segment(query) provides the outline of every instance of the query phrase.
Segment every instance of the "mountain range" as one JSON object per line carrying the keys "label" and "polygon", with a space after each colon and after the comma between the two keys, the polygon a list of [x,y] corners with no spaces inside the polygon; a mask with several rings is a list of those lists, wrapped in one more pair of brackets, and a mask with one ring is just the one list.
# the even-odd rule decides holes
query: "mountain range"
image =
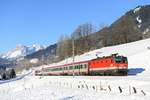
{"label": "mountain range", "polygon": [[20,59],[28,55],[38,51],[44,49],[44,46],[40,45],[24,46],[26,45],[18,45],[17,47],[7,52],[0,55],[0,58],[12,60],[13,59]]}

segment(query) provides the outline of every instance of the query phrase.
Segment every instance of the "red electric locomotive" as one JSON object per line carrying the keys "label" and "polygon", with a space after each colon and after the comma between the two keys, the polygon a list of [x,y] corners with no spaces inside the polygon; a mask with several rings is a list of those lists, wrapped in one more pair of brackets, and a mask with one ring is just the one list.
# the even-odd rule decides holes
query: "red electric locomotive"
{"label": "red electric locomotive", "polygon": [[35,73],[37,75],[103,75],[101,76],[108,75],[106,76],[111,75],[127,75],[128,68],[128,64],[127,57],[116,55],[118,54],[113,54],[113,55],[105,57],[101,57],[101,58],[99,57],[95,59],[87,61],[78,62],[66,64],[65,65],[53,66],[48,67],[44,68],[41,69],[43,70],[36,70]]}
{"label": "red electric locomotive", "polygon": [[105,57],[95,59],[90,61],[89,64],[89,74],[94,75],[127,75],[128,67],[127,57],[121,56],[116,55],[118,54],[113,54],[113,55]]}

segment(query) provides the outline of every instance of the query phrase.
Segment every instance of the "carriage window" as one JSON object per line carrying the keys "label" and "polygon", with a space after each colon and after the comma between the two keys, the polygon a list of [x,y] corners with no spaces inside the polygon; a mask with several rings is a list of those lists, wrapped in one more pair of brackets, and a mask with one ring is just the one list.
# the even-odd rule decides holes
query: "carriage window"
{"label": "carriage window", "polygon": [[71,67],[73,66],[69,66],[69,69],[73,68]]}
{"label": "carriage window", "polygon": [[81,67],[81,65],[79,65],[79,70]]}
{"label": "carriage window", "polygon": [[81,68],[83,68],[83,65],[81,65]]}
{"label": "carriage window", "polygon": [[82,70],[83,66],[83,65],[81,65],[80,67]]}
{"label": "carriage window", "polygon": [[47,69],[47,71],[51,71],[51,69]]}
{"label": "carriage window", "polygon": [[79,65],[77,65],[77,69],[79,69]]}
{"label": "carriage window", "polygon": [[78,65],[76,65],[76,69],[78,69]]}
{"label": "carriage window", "polygon": [[77,65],[77,69],[79,69],[79,65]]}
{"label": "carriage window", "polygon": [[76,64],[76,69],[78,69],[78,66]]}
{"label": "carriage window", "polygon": [[76,66],[73,68],[76,69]]}
{"label": "carriage window", "polygon": [[88,66],[85,64],[84,67],[85,68]]}
{"label": "carriage window", "polygon": [[80,65],[78,65],[78,69],[80,69]]}

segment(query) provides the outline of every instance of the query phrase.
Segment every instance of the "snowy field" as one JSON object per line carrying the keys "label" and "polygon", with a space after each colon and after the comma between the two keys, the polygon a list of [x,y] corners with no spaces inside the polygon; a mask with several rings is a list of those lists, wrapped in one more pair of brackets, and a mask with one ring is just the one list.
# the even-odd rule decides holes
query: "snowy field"
{"label": "snowy field", "polygon": [[[113,53],[118,53],[121,55],[127,56],[128,57],[129,67],[129,75],[127,76],[72,76],[44,76],[38,77],[40,76],[34,76],[34,74],[30,74],[23,78],[19,80],[14,81],[5,83],[4,84],[0,84],[0,99],[3,100],[150,100],[150,39],[145,39],[147,40],[143,40],[126,44],[115,46],[107,47],[89,52],[84,54],[80,56],[75,56],[75,61],[82,61],[92,59],[96,57],[95,55],[97,54],[100,56],[105,56],[109,55]],[[58,63],[57,65],[66,63],[72,61],[72,57]]]}

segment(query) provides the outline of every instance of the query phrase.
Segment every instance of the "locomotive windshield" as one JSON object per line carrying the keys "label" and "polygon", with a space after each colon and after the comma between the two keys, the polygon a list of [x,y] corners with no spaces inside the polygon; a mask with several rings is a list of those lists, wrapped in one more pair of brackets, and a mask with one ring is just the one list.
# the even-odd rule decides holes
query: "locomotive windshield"
{"label": "locomotive windshield", "polygon": [[120,56],[116,56],[115,58],[115,62],[118,63],[127,63],[127,57]]}

